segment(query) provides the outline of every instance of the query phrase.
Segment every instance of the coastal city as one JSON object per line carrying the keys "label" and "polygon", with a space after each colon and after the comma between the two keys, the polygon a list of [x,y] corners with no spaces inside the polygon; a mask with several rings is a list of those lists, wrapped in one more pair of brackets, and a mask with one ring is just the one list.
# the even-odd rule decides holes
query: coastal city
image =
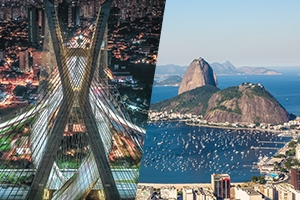
{"label": "coastal city", "polygon": [[[35,149],[36,145],[42,142],[44,147],[48,140],[42,135],[47,132],[40,129],[46,127],[52,130],[53,122],[45,123],[50,117],[44,117],[51,112],[46,110],[44,103],[52,100],[57,103],[62,95],[57,88],[62,87],[56,78],[60,75],[55,70],[49,71],[53,64],[58,62],[55,57],[51,34],[48,8],[54,5],[62,32],[63,50],[85,48],[89,48],[92,42],[101,4],[109,5],[106,0],[77,1],[69,0],[41,1],[0,0],[0,7],[0,128],[0,199],[12,199],[25,198],[32,185],[41,183],[36,180],[39,169],[44,170],[46,166],[38,168],[40,160],[37,155],[45,151]],[[101,48],[101,66],[105,66],[104,75],[95,72],[95,76],[99,75],[98,79],[105,77],[105,81],[101,84],[93,82],[91,91],[97,99],[93,99],[93,112],[102,107],[107,106],[97,115],[104,115],[103,112],[109,112],[110,118],[105,113],[107,119],[104,124],[99,122],[97,129],[105,130],[106,137],[112,140],[106,144],[107,158],[112,166],[117,165],[117,170],[112,170],[119,176],[124,172],[127,176],[115,180],[122,185],[129,185],[128,189],[120,190],[120,195],[132,198],[135,194],[138,175],[136,168],[141,156],[140,152],[145,130],[155,68],[165,1],[160,0],[123,2],[125,1],[112,1],[107,26],[101,28],[104,32]],[[63,169],[71,172],[68,179],[76,172],[80,173],[79,167],[94,158],[88,158],[91,144],[87,144],[85,121],[78,104],[73,106],[71,115],[63,117],[69,122],[61,128],[63,139],[56,144],[61,144],[54,165],[59,171]],[[70,62],[77,60],[83,68],[82,60],[74,57],[87,58],[86,51],[82,51],[82,56],[71,51]],[[71,70],[72,81],[81,81],[82,69]],[[93,199],[99,199],[100,193],[94,195],[92,190],[88,198]],[[57,184],[61,183],[59,179],[53,186],[47,186],[53,190],[58,190]],[[93,187],[82,185],[89,193]],[[96,187],[95,191],[103,191],[103,188]],[[95,170],[91,164],[88,170]],[[106,12],[108,7],[101,6]],[[57,104],[52,106],[46,108],[53,109]],[[50,95],[49,99],[45,99],[45,95]],[[131,169],[122,171],[122,167]],[[110,192],[105,195],[117,195]],[[53,118],[58,113],[53,111]],[[50,73],[53,80],[49,81]]]}
{"label": "coastal city", "polygon": [[[166,165],[155,165],[156,169],[161,171],[168,170],[175,170],[169,167],[171,162],[164,157],[172,157],[174,150],[182,146],[181,157],[188,150],[188,154],[190,155],[189,162],[176,162],[177,168],[183,172],[194,169],[187,169],[191,165],[203,171],[208,168],[203,175],[206,181],[211,173],[210,183],[200,182],[197,184],[196,178],[191,184],[183,184],[157,183],[153,184],[140,182],[137,195],[138,199],[175,199],[190,200],[199,199],[203,200],[224,199],[245,200],[243,199],[288,200],[295,200],[300,198],[299,184],[300,160],[300,141],[299,137],[300,123],[300,118],[294,115],[289,115],[293,118],[280,124],[269,123],[265,123],[253,120],[253,122],[216,122],[211,120],[207,120],[205,116],[192,114],[186,111],[189,106],[183,107],[183,112],[175,112],[164,107],[155,106],[156,110],[149,110],[148,124],[157,128],[157,133],[150,137],[153,146],[148,149],[154,149],[157,151],[165,151],[169,152],[170,156],[159,154],[154,156],[146,151],[144,158],[144,164],[146,169],[151,168],[152,163],[156,164],[161,156]],[[241,159],[254,153],[259,156],[256,162],[239,167],[241,160],[233,161],[238,157],[231,156],[232,164],[228,160],[230,153],[235,154],[241,154]],[[256,175],[242,182],[232,181],[237,179],[236,175],[231,176],[230,174],[237,170],[245,167],[245,171],[257,171]],[[188,137],[184,137],[181,133],[176,137],[175,129],[183,126],[187,127]],[[263,88],[262,84],[242,83],[241,86],[245,86],[251,88]],[[196,158],[192,157],[193,153],[204,159],[207,155],[203,155],[204,151],[208,152],[207,157],[208,161],[200,161]],[[192,100],[192,93],[187,93],[186,96],[178,96],[173,98],[179,101],[187,96]],[[255,145],[250,145],[250,139],[256,134],[260,134],[261,136],[256,137]],[[241,150],[234,146],[237,144],[246,147]],[[266,152],[270,151],[270,156],[266,154],[263,157],[262,151]],[[168,106],[173,104],[173,100],[167,100]],[[161,138],[159,128],[165,131]],[[220,154],[226,156],[222,161],[219,157]],[[177,146],[173,146],[172,141],[177,141]],[[218,174],[218,171],[226,171],[225,174]],[[214,130],[218,130],[218,134],[213,134]],[[274,136],[266,137],[270,132]],[[148,128],[148,134],[153,134]],[[233,140],[239,141],[241,137],[241,142],[233,142]],[[215,143],[212,147],[210,141]],[[281,138],[287,138],[284,142]],[[231,145],[233,150],[227,147]],[[229,136],[234,133],[238,135]],[[174,127],[167,129],[164,127]],[[195,133],[198,129],[198,135]],[[216,153],[211,157],[212,153]],[[222,170],[220,166],[224,166]]]}
{"label": "coastal city", "polygon": [[205,119],[204,119],[202,115],[184,114],[173,112],[169,113],[166,111],[159,111],[149,110],[149,117],[148,119],[150,123],[153,123],[161,121],[184,121],[187,125],[196,126],[202,126],[219,127],[231,129],[248,129],[252,130],[271,131],[279,132],[282,134],[296,135],[299,133],[300,127],[300,117],[297,117],[293,120],[291,120],[282,124],[258,123],[241,123],[237,122],[233,123],[225,122],[210,122]]}
{"label": "coastal city", "polygon": [[[137,192],[137,199],[155,199],[190,200],[198,199],[203,200],[231,199],[236,200],[252,199],[259,200],[295,200],[300,198],[300,186],[299,182],[300,166],[300,140],[292,140],[283,147],[279,149],[275,155],[271,157],[264,156],[259,158],[259,160],[253,167],[257,168],[261,175],[257,176],[252,176],[251,180],[244,182],[231,182],[231,178],[229,174],[211,174],[211,183],[206,183],[172,184],[168,183],[162,184],[158,183],[154,184],[148,183],[140,183]],[[208,176],[208,174],[203,174],[203,176]]]}
{"label": "coastal city", "polygon": [[[230,182],[230,175],[226,174],[211,174],[211,184],[198,183],[200,184],[157,184],[139,183],[137,199],[145,199],[151,197],[150,199],[181,199],[185,200],[194,199],[206,200],[223,199],[256,199],[285,200],[300,199],[300,193],[299,177],[300,169],[300,141],[298,137],[300,126],[300,118],[298,117],[286,123],[277,125],[269,124],[225,123],[213,123],[203,119],[203,116],[188,114],[173,113],[153,111],[149,110],[149,124],[157,123],[160,124],[174,122],[181,122],[185,123],[189,126],[196,126],[237,130],[263,131],[276,133],[278,135],[292,138],[291,142],[281,142],[285,144],[282,148],[278,149],[274,156],[268,157],[269,156],[260,157],[258,161],[253,167],[257,168],[261,175],[252,177],[248,182],[239,182],[241,183]],[[224,189],[219,189],[215,187],[216,178],[212,177],[224,177],[228,178],[228,184],[220,178],[218,185]],[[272,149],[272,147],[257,147],[251,146],[249,150],[254,151],[261,149]],[[272,141],[259,141],[263,144],[276,143]],[[228,194],[225,195],[224,191],[229,186]],[[203,175],[208,177],[208,174]],[[219,191],[223,191],[221,194]]]}

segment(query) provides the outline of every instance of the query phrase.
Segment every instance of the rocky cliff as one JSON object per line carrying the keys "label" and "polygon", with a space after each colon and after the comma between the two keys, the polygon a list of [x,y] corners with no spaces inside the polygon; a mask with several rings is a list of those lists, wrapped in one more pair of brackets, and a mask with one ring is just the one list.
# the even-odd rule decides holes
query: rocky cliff
{"label": "rocky cliff", "polygon": [[290,116],[287,112],[280,104],[262,85],[258,84],[244,83],[237,87],[231,87],[213,94],[208,102],[208,106],[204,118],[211,122],[228,122],[233,123],[237,122],[244,123],[263,123],[278,124],[286,122],[289,120]]}
{"label": "rocky cliff", "polygon": [[202,86],[207,85],[217,86],[217,82],[215,74],[214,74],[212,69],[210,66],[203,58],[199,57],[199,58],[193,60],[192,62],[187,69],[184,75],[179,88],[178,94],[181,94],[185,92]]}
{"label": "rocky cliff", "polygon": [[187,114],[189,113],[199,115],[203,115],[208,122],[248,123],[246,124],[252,123],[256,124],[260,123],[281,124],[288,121],[291,117],[290,115],[280,104],[263,86],[259,84],[244,83],[238,86],[231,87],[221,90],[213,86],[208,85],[185,92],[173,98],[151,105],[150,109],[159,111],[176,112],[183,114]]}

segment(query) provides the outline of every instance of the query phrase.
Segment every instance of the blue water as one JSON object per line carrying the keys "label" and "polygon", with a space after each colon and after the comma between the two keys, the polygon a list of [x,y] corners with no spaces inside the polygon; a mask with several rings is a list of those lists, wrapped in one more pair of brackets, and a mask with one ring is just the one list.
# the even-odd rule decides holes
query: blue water
{"label": "blue water", "polygon": [[[189,183],[210,182],[210,175],[213,173],[226,173],[230,174],[232,182],[238,182],[249,181],[253,175],[259,175],[259,171],[254,166],[257,161],[259,156],[273,156],[278,151],[275,149],[265,149],[265,147],[279,148],[285,144],[279,143],[263,143],[260,141],[288,141],[292,138],[282,137],[272,133],[255,131],[233,130],[188,126],[181,122],[166,122],[157,124],[148,124],[143,157],[140,173],[139,182],[166,183]],[[232,86],[237,86],[244,82],[261,83],[289,112],[300,116],[300,76],[296,76],[295,73],[288,73],[281,76],[224,76],[218,77],[219,88],[222,89]],[[166,86],[168,87],[153,87],[151,104],[177,95],[178,87]],[[250,146],[260,147],[264,147],[263,149],[256,150],[250,150]]]}
{"label": "blue water", "polygon": [[[280,137],[273,133],[256,131],[252,132],[248,130],[232,130],[203,127],[188,126],[183,122],[166,122],[157,124],[148,124],[143,157],[140,173],[139,182],[146,183],[200,183],[198,182],[206,183],[210,182],[210,174],[215,173],[226,173],[230,174],[232,182],[237,182],[250,181],[252,176],[259,175],[259,171],[255,167],[255,162],[257,162],[259,156],[271,156],[275,154],[277,149],[285,145],[281,143],[261,143],[264,141],[273,141],[286,142],[292,138]],[[250,150],[251,146],[258,147],[263,147],[262,149]],[[267,149],[269,147],[272,149]]]}

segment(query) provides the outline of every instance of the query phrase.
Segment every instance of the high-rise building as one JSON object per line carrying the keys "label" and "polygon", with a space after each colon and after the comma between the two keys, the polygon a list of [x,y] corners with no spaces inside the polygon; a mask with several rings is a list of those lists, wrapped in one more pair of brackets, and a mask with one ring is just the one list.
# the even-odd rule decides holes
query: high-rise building
{"label": "high-rise building", "polygon": [[193,188],[189,187],[183,187],[182,192],[182,194],[183,200],[194,200],[194,193]]}
{"label": "high-rise building", "polygon": [[68,20],[68,12],[69,14],[68,3],[65,1],[61,2],[58,2],[57,11],[58,9],[58,17],[60,21],[60,22],[66,26],[67,26]]}
{"label": "high-rise building", "polygon": [[79,5],[77,1],[73,1],[69,4],[68,9],[68,26],[70,27],[74,27],[79,25]]}
{"label": "high-rise building", "polygon": [[219,199],[230,199],[230,176],[227,174],[212,174],[211,177],[211,182],[212,188],[216,197]]}
{"label": "high-rise building", "polygon": [[29,70],[29,61],[28,50],[26,49],[27,50],[20,51],[19,54],[19,67],[22,72],[24,72]]}
{"label": "high-rise building", "polygon": [[38,18],[38,9],[35,7],[29,7],[28,10],[28,29],[29,43],[34,44],[38,44],[40,39],[39,35]]}
{"label": "high-rise building", "polygon": [[165,186],[165,187],[160,188],[160,194],[161,198],[166,199],[177,199],[177,190],[174,186],[170,187],[169,186]]}
{"label": "high-rise building", "polygon": [[136,198],[136,200],[141,200],[150,199],[154,192],[154,188],[150,186],[143,186],[139,185],[137,189]]}
{"label": "high-rise building", "polygon": [[234,188],[235,198],[238,199],[246,199],[244,200],[248,199],[250,200],[254,199],[252,200],[262,200],[264,199],[261,193],[260,193],[256,191],[252,188],[246,188],[236,187]]}
{"label": "high-rise building", "polygon": [[216,198],[211,188],[204,188],[198,187],[200,188],[194,188],[195,198],[193,199],[198,200],[217,200],[217,196]]}
{"label": "high-rise building", "polygon": [[45,28],[45,12],[44,10],[40,8],[39,10],[38,8],[38,22],[39,32],[40,36],[44,36]]}
{"label": "high-rise building", "polygon": [[296,190],[300,190],[300,168],[298,167],[292,167],[291,170],[291,184]]}

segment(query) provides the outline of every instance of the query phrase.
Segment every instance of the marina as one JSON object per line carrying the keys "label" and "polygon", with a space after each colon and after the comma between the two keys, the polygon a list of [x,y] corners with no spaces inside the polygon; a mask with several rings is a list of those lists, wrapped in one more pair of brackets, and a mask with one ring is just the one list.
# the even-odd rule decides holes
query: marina
{"label": "marina", "polygon": [[155,124],[148,124],[144,152],[140,174],[139,182],[147,183],[178,183],[199,182],[206,183],[210,182],[210,174],[215,173],[226,173],[230,174],[232,181],[238,182],[249,181],[252,176],[261,174],[256,166],[259,157],[274,155],[285,143],[291,139],[290,137],[282,137],[275,133],[244,130],[234,130],[203,127],[194,127],[188,126],[183,122],[164,122]]}
{"label": "marina", "polygon": [[[261,158],[268,159],[279,151],[285,151],[281,149],[293,136],[290,134],[278,131],[277,133],[265,131],[237,129],[224,129],[213,127],[187,126],[184,122],[173,121],[171,122],[165,122],[148,123],[143,156],[140,172],[139,182],[146,183],[210,183],[210,173],[229,173],[233,182],[242,182],[251,180],[252,176],[260,175],[257,165]],[[300,116],[300,95],[298,86],[300,82],[299,76],[295,76],[295,72],[288,73],[285,69],[282,76],[218,76],[219,89],[222,89],[245,82],[261,83],[281,104],[289,112]],[[176,96],[178,91],[178,86],[167,86],[165,87],[153,87],[151,103],[158,102]]]}

